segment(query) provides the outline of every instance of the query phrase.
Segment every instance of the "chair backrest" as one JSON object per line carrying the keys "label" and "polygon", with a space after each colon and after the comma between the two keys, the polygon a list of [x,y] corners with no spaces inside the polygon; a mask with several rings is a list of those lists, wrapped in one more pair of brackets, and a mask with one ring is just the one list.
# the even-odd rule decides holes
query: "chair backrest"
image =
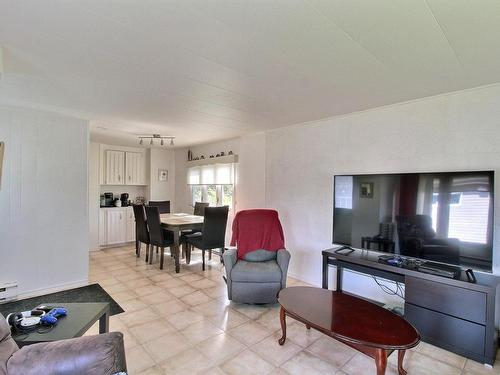
{"label": "chair backrest", "polygon": [[144,205],[140,204],[138,205],[133,205],[134,216],[136,225],[136,239],[141,242],[148,244],[150,240],[149,236],[149,232],[147,226],[144,209]]}
{"label": "chair backrest", "polygon": [[204,245],[207,247],[218,248],[223,248],[225,245],[225,237],[229,206],[223,206],[221,207],[206,207],[204,211],[203,235],[202,236]]}
{"label": "chair backrest", "polygon": [[209,207],[209,203],[201,202],[195,202],[194,211],[194,215],[199,216],[204,216],[205,208],[208,207]]}
{"label": "chair backrest", "polygon": [[277,210],[269,209],[252,209],[239,211],[235,216],[232,226],[232,231],[231,246],[237,246],[238,259],[245,259],[247,253],[257,250],[277,251],[285,248],[285,242],[283,230]]}
{"label": "chair backrest", "polygon": [[151,245],[158,246],[163,246],[164,239],[163,234],[163,230],[161,227],[161,222],[160,217],[159,208],[155,206],[146,206],[145,208],[150,239]]}
{"label": "chair backrest", "polygon": [[170,201],[149,201],[148,205],[151,206],[155,206],[159,208],[159,213],[162,214],[166,214],[170,213]]}

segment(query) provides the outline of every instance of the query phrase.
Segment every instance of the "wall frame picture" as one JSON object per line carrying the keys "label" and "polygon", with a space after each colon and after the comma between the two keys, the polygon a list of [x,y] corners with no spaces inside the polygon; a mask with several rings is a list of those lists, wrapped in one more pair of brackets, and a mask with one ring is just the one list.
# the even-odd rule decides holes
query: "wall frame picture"
{"label": "wall frame picture", "polygon": [[361,183],[360,184],[360,197],[363,198],[373,198],[374,183],[372,182],[363,182]]}
{"label": "wall frame picture", "polygon": [[168,170],[164,169],[159,169],[158,172],[158,181],[163,182],[169,181],[168,180]]}

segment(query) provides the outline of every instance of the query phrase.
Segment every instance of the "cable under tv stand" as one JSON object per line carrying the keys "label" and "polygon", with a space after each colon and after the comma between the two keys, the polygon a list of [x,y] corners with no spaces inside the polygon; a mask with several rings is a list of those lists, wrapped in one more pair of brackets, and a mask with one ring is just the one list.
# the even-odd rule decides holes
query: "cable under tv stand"
{"label": "cable under tv stand", "polygon": [[374,251],[356,249],[351,252],[335,252],[341,247],[335,247],[322,252],[323,262],[322,287],[328,289],[329,265],[337,267],[336,284],[338,290],[342,291],[342,278],[343,268],[405,284],[405,294],[404,317],[419,330],[423,341],[482,363],[493,365],[496,356],[497,344],[497,333],[495,327],[495,297],[500,278],[493,275],[476,272],[476,283],[469,282],[464,271],[456,278],[448,278],[379,262],[379,256],[388,254]]}

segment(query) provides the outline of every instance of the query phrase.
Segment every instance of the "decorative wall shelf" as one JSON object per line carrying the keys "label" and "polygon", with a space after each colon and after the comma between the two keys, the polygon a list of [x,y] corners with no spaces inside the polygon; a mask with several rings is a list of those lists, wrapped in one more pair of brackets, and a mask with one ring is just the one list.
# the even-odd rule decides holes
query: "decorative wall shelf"
{"label": "decorative wall shelf", "polygon": [[233,163],[237,163],[238,161],[238,155],[232,154],[234,155],[228,155],[217,157],[212,158],[208,158],[197,160],[187,161],[187,166],[189,167],[193,167],[207,165],[218,164]]}

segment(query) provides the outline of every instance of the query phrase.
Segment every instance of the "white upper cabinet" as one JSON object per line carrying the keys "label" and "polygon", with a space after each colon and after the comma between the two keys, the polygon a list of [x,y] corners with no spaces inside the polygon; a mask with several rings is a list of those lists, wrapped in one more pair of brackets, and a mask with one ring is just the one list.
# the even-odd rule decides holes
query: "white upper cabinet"
{"label": "white upper cabinet", "polygon": [[126,179],[125,184],[132,185],[145,185],[145,163],[143,154],[139,152],[125,152],[126,175]]}
{"label": "white upper cabinet", "polygon": [[102,184],[107,185],[146,185],[146,158],[144,152],[112,149],[104,149],[101,154],[103,159],[101,164],[102,168],[101,177]]}
{"label": "white upper cabinet", "polygon": [[125,152],[122,151],[106,150],[105,155],[105,184],[110,185],[121,185],[125,184],[124,178],[125,172]]}

